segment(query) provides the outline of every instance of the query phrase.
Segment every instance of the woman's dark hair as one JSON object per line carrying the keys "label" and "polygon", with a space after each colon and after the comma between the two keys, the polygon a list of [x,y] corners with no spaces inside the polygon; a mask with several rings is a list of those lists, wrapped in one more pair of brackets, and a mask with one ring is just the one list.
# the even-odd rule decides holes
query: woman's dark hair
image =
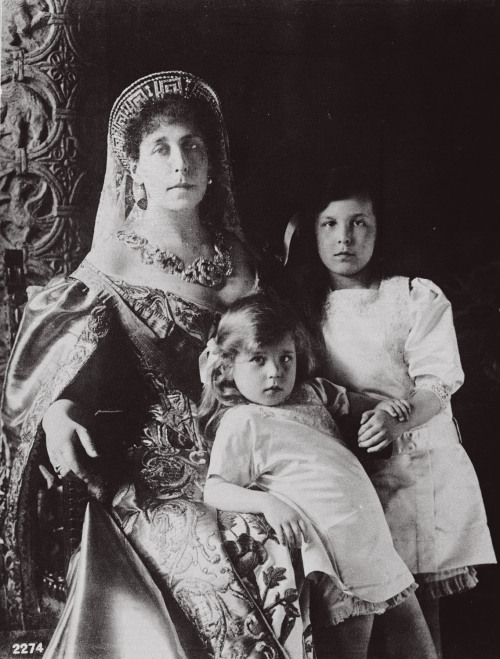
{"label": "woman's dark hair", "polygon": [[222,316],[215,339],[216,361],[205,385],[198,418],[198,422],[201,432],[210,438],[213,437],[223,414],[230,407],[247,402],[238,391],[233,378],[233,366],[236,356],[242,352],[254,352],[260,347],[272,346],[288,335],[292,335],[295,345],[297,364],[296,380],[299,384],[311,376],[315,364],[311,340],[305,328],[290,306],[272,294],[258,293],[240,299]]}
{"label": "woman's dark hair", "polygon": [[149,134],[158,127],[162,119],[166,117],[172,122],[187,123],[192,124],[200,133],[208,149],[210,162],[216,155],[214,148],[219,140],[219,127],[213,111],[201,100],[194,97],[188,99],[182,96],[174,94],[167,94],[161,98],[148,100],[137,114],[131,117],[124,130],[124,149],[128,159],[138,160],[140,145],[144,137]]}
{"label": "woman's dark hair", "polygon": [[307,186],[300,209],[297,214],[297,227],[291,239],[284,279],[280,284],[280,291],[288,298],[295,301],[302,310],[305,322],[312,334],[318,339],[318,330],[326,297],[331,287],[328,271],[319,258],[316,239],[316,221],[319,215],[331,202],[355,198],[365,201],[371,201],[373,210],[377,220],[377,238],[372,263],[381,273],[380,247],[382,228],[382,218],[380,198],[378,186],[374,184],[374,177],[368,172],[350,167],[344,167],[329,170],[317,177]]}
{"label": "woman's dark hair", "polygon": [[124,131],[124,150],[129,160],[138,161],[141,143],[144,138],[158,127],[165,118],[172,122],[192,125],[200,134],[207,148],[209,167],[209,174],[212,179],[212,184],[208,187],[201,205],[202,216],[205,221],[216,226],[221,223],[220,201],[223,197],[222,184],[223,152],[222,154],[223,132],[219,120],[214,111],[201,99],[195,97],[187,98],[174,94],[167,94],[159,99],[151,99],[146,102],[139,112],[128,121]]}

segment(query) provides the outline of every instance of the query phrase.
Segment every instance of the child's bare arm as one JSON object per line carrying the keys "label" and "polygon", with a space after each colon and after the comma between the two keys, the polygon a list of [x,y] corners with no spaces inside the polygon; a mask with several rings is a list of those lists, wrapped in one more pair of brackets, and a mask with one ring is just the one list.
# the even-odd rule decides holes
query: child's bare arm
{"label": "child's bare arm", "polygon": [[299,513],[281,500],[266,492],[248,489],[228,482],[219,476],[210,476],[205,486],[204,495],[204,502],[220,510],[248,513],[260,513],[264,514],[269,524],[273,527],[281,543],[292,547],[300,546],[302,537],[307,542],[307,532],[304,522]]}
{"label": "child's bare arm", "polygon": [[245,513],[264,513],[266,499],[271,495],[262,491],[249,489],[229,482],[218,476],[214,475],[209,477],[206,483],[204,491],[204,502],[220,510],[231,511],[235,511]]}
{"label": "child's bare arm", "polygon": [[409,421],[411,412],[411,405],[408,400],[404,399],[392,398],[394,399],[390,399],[379,401],[375,407],[376,410],[383,410],[399,421]]}
{"label": "child's bare arm", "polygon": [[410,398],[411,411],[407,420],[402,422],[388,412],[380,408],[365,412],[361,418],[361,424],[358,435],[358,445],[370,452],[380,451],[405,432],[426,423],[440,411],[441,405],[437,396],[430,391],[421,388]]}
{"label": "child's bare arm", "polygon": [[357,416],[361,417],[364,412],[374,409],[382,409],[387,412],[392,416],[396,417],[401,421],[408,420],[411,409],[409,402],[403,399],[394,398],[381,401],[369,395],[352,392],[347,392],[350,408],[350,412],[353,416]]}

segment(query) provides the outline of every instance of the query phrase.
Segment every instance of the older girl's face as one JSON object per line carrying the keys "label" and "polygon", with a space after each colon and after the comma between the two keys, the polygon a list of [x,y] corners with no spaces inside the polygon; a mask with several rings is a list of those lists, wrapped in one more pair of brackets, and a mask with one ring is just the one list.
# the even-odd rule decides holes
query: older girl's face
{"label": "older girl's face", "polygon": [[349,287],[358,285],[369,284],[369,264],[372,258],[375,246],[377,229],[376,220],[370,200],[355,197],[349,199],[333,201],[317,216],[315,229],[318,254],[323,264],[328,270],[333,288]]}
{"label": "older girl's face", "polygon": [[150,205],[173,211],[181,211],[195,208],[204,197],[208,182],[208,155],[205,143],[199,132],[192,124],[173,122],[166,117],[159,120],[158,126],[141,140],[138,162],[132,163],[131,171],[135,181],[145,186],[148,200],[148,209]]}

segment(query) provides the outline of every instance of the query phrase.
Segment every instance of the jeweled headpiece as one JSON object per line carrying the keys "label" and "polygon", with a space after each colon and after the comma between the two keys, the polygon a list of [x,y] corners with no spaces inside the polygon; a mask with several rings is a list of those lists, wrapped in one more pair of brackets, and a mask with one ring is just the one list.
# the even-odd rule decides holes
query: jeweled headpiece
{"label": "jeweled headpiece", "polygon": [[159,100],[165,96],[173,94],[188,98],[200,98],[209,106],[217,118],[223,132],[223,121],[218,98],[214,91],[204,82],[191,74],[177,71],[154,73],[138,80],[125,89],[115,102],[111,111],[109,123],[109,133],[112,146],[116,156],[124,168],[128,168],[129,164],[124,148],[124,137],[125,129],[129,120],[138,113],[147,102],[152,99]]}
{"label": "jeweled headpiece", "polygon": [[[93,263],[98,266],[106,261],[106,240],[115,239],[117,232],[125,228],[127,219],[133,208],[135,212],[142,212],[134,203],[132,178],[130,174],[130,164],[125,152],[125,130],[130,119],[136,116],[148,101],[156,99],[160,100],[167,95],[179,95],[186,99],[197,99],[204,103],[215,119],[218,130],[218,147],[214,155],[217,162],[216,173],[204,200],[205,206],[205,221],[218,229],[224,228],[231,231],[244,240],[239,221],[235,208],[232,190],[232,175],[227,136],[218,98],[210,86],[192,74],[179,71],[166,71],[148,75],[134,82],[121,93],[112,107],[108,127],[108,141],[106,173],[96,218],[92,248]],[[102,256],[98,253],[102,247]]]}

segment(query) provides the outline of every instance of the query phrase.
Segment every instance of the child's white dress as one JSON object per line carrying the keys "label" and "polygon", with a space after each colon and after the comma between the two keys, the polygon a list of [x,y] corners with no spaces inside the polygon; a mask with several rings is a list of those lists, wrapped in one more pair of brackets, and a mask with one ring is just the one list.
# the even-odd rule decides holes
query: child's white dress
{"label": "child's white dress", "polygon": [[444,586],[431,594],[435,597],[475,585],[475,578],[460,567],[496,562],[477,478],[473,467],[461,443],[452,415],[450,397],[462,384],[463,378],[450,304],[440,289],[429,280],[394,277],[381,281],[379,289],[344,289],[331,292],[327,299],[322,327],[327,355],[322,374],[351,390],[383,399],[395,397],[409,399],[415,390],[424,389],[433,392],[441,402],[441,411],[424,425],[404,434],[394,443],[392,457],[388,460],[374,459],[369,472],[383,505],[396,548],[413,573],[440,573]]}
{"label": "child's white dress", "polygon": [[[349,404],[344,390],[320,380],[296,388],[284,404],[270,407],[249,403],[229,409],[222,418],[212,449],[208,477],[217,475],[234,484],[245,487],[254,484],[281,499],[300,512],[308,527],[310,543],[302,543],[301,550],[305,576],[320,572],[330,575],[342,592],[370,603],[384,603],[408,590],[404,596],[413,591],[413,577],[395,550],[378,497],[365,471],[355,456],[343,443],[336,425],[325,406],[328,401],[325,387],[335,392],[333,414],[347,413]],[[380,612],[384,609],[368,608],[361,612]]]}

